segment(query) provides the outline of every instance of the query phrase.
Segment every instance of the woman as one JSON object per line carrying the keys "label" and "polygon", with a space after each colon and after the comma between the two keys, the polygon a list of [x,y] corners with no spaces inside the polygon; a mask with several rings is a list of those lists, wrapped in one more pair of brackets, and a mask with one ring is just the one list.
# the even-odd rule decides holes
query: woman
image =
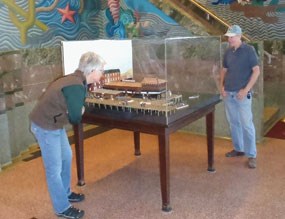
{"label": "woman", "polygon": [[69,123],[74,124],[80,123],[84,112],[84,105],[87,92],[87,84],[98,83],[102,75],[105,63],[103,59],[94,52],[87,52],[82,55],[80,59],[78,69],[73,73],[60,78],[55,81],[48,87],[46,91],[40,99],[30,115],[31,125],[31,130],[37,140],[40,147],[45,169],[48,189],[55,213],[58,216],[66,218],[78,219],[84,217],[84,211],[74,207],[69,203],[83,201],[86,196],[71,191],[70,187],[71,177],[72,152],[64,126]]}

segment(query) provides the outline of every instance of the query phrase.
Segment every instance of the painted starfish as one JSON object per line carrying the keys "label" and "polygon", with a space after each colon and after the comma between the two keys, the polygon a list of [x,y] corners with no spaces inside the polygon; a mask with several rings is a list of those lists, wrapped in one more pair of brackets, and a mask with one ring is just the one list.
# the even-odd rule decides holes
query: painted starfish
{"label": "painted starfish", "polygon": [[58,11],[60,11],[58,12],[62,14],[62,18],[61,22],[62,24],[65,20],[69,20],[73,23],[75,22],[73,16],[76,12],[77,11],[75,11],[70,10],[70,8],[69,3],[68,3],[65,8],[66,9],[57,8]]}

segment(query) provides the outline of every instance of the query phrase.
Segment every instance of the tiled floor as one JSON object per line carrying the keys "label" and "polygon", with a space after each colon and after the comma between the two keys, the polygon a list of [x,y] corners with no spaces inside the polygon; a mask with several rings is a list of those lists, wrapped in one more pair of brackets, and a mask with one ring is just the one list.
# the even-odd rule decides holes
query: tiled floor
{"label": "tiled floor", "polygon": [[[276,218],[284,218],[285,212],[285,140],[266,138],[258,147],[257,169],[248,169],[246,165],[247,158],[243,157],[237,158],[227,158],[223,155],[231,149],[231,141],[224,139],[215,139],[215,161],[216,173],[207,173],[206,137],[180,132],[170,135],[170,189],[170,198],[173,211],[169,213],[161,212],[161,200],[159,174],[157,137],[151,135],[141,134],[141,156],[136,158],[133,154],[133,136],[131,132],[116,130],[111,130],[85,140],[85,175],[86,185],[82,187],[76,187],[76,168],[74,159],[72,184],[73,189],[85,193],[87,199],[83,202],[75,205],[86,211],[85,219],[156,219],[160,218],[167,219],[179,219],[183,218],[196,219],[238,219],[257,218],[261,219]],[[44,171],[41,159],[36,153],[28,159],[16,163],[0,172],[0,218],[19,219],[48,219],[57,218],[53,213],[46,186]]]}

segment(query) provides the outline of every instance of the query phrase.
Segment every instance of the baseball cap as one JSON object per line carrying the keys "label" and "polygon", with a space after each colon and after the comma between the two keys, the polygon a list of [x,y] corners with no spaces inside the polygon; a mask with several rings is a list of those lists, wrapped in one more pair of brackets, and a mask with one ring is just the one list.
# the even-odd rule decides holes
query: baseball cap
{"label": "baseball cap", "polygon": [[241,35],[242,34],[242,30],[240,26],[236,25],[233,25],[229,27],[227,31],[224,35],[230,37],[238,35]]}

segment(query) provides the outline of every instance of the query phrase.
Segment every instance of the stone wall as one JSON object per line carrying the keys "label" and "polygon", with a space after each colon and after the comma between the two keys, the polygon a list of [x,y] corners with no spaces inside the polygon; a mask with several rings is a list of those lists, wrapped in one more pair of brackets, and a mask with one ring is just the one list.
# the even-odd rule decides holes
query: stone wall
{"label": "stone wall", "polygon": [[28,49],[10,52],[1,53],[0,56],[0,140],[0,167],[9,164],[23,152],[27,150],[29,146],[35,143],[35,140],[29,130],[29,120],[28,116],[36,101],[51,81],[62,75],[61,51],[60,48],[48,48],[46,49]]}

